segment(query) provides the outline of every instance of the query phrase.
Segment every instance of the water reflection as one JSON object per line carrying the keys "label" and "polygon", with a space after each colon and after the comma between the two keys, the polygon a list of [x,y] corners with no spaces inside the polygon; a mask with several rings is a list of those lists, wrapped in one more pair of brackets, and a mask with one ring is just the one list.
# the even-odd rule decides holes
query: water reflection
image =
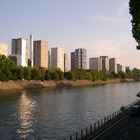
{"label": "water reflection", "polygon": [[0,140],[13,140],[17,139],[38,140],[42,139],[47,140],[55,140],[59,138],[63,138],[68,136],[85,127],[93,123],[97,120],[104,117],[117,110],[123,105],[126,105],[137,99],[136,93],[138,93],[139,83],[125,83],[121,84],[111,84],[98,86],[88,87],[72,88],[66,89],[68,88],[50,90],[42,89],[37,89],[25,91],[5,92],[0,92]]}
{"label": "water reflection", "polygon": [[21,95],[21,98],[19,100],[19,123],[20,127],[17,129],[17,133],[20,134],[20,138],[27,138],[29,134],[33,133],[33,131],[34,131],[32,126],[34,122],[33,123],[34,119],[34,114],[36,110],[36,101],[30,98],[27,95],[26,91],[23,91]]}

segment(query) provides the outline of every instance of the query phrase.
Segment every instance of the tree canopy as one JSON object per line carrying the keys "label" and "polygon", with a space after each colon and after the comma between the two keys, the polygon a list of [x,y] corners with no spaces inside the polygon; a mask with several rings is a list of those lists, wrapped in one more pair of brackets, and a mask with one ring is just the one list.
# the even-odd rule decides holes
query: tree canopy
{"label": "tree canopy", "polygon": [[129,3],[129,11],[132,16],[132,21],[131,19],[132,25],[132,32],[133,36],[138,44],[137,49],[140,49],[140,0],[130,0]]}
{"label": "tree canopy", "polygon": [[140,80],[140,70],[136,68],[135,67],[132,71],[130,70],[125,71],[127,72],[122,72],[116,73],[112,72],[112,73],[100,71],[92,70],[77,70],[65,72],[66,73],[62,72],[59,68],[47,68],[49,69],[34,67],[28,67],[16,66],[16,65],[10,58],[6,58],[4,55],[0,55],[0,81],[19,80],[58,80],[90,80],[94,81],[99,80],[104,80],[119,78],[132,78],[136,80]]}

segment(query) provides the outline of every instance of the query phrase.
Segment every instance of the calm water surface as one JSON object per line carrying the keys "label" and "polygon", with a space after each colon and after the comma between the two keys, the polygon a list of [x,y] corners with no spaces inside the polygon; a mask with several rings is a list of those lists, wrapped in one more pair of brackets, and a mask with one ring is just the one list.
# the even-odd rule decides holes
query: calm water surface
{"label": "calm water surface", "polygon": [[75,88],[69,88],[50,90],[43,89],[31,90],[20,91],[4,92],[0,92],[0,140],[23,139],[44,140],[51,140],[60,139],[68,136],[74,133],[82,128],[91,124],[97,120],[102,118],[119,109],[122,105],[126,105],[138,99],[136,95],[140,90],[140,82],[133,83],[129,83],[111,84],[105,85]]}

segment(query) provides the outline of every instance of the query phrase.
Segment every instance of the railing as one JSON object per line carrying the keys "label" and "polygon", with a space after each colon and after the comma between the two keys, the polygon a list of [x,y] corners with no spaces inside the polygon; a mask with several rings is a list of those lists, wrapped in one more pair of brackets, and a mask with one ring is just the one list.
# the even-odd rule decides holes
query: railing
{"label": "railing", "polygon": [[104,130],[112,125],[116,122],[118,121],[126,115],[128,114],[128,111],[131,106],[139,103],[140,101],[140,100],[137,100],[132,103],[124,107],[124,110],[121,110],[121,109],[111,114],[100,120],[99,120],[91,125],[82,129],[81,130],[76,132],[75,134],[71,135],[70,136],[63,139],[64,140],[83,140],[90,139],[90,138],[95,136],[102,132]]}

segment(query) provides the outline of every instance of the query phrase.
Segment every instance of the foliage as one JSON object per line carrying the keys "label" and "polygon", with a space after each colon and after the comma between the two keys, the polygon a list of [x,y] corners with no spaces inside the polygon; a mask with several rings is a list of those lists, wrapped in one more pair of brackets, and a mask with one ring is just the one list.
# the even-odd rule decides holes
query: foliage
{"label": "foliage", "polygon": [[140,0],[130,0],[129,3],[129,11],[132,16],[132,21],[131,19],[132,25],[132,32],[133,36],[137,42],[138,44],[137,48],[140,49]]}
{"label": "foliage", "polygon": [[92,70],[77,70],[65,72],[66,73],[62,72],[59,68],[49,68],[49,69],[34,67],[28,67],[16,66],[14,62],[8,58],[7,59],[4,55],[0,55],[0,81],[17,80],[56,80],[65,80],[63,79],[72,80],[94,80],[92,81],[100,80],[104,80],[119,78],[132,78],[136,80],[139,80],[140,78],[140,70],[136,68],[135,67],[132,71],[128,70],[124,73],[125,72],[120,72],[117,74],[113,72],[112,73],[100,71]]}
{"label": "foliage", "polygon": [[13,62],[14,61],[11,61],[8,57],[7,59],[4,55],[0,55],[0,80],[2,81],[6,81],[14,79],[13,78],[13,72],[12,74],[13,70],[17,67],[16,66]]}
{"label": "foliage", "polygon": [[132,78],[136,80],[139,80],[140,78],[140,70],[136,68],[135,67],[132,71]]}

